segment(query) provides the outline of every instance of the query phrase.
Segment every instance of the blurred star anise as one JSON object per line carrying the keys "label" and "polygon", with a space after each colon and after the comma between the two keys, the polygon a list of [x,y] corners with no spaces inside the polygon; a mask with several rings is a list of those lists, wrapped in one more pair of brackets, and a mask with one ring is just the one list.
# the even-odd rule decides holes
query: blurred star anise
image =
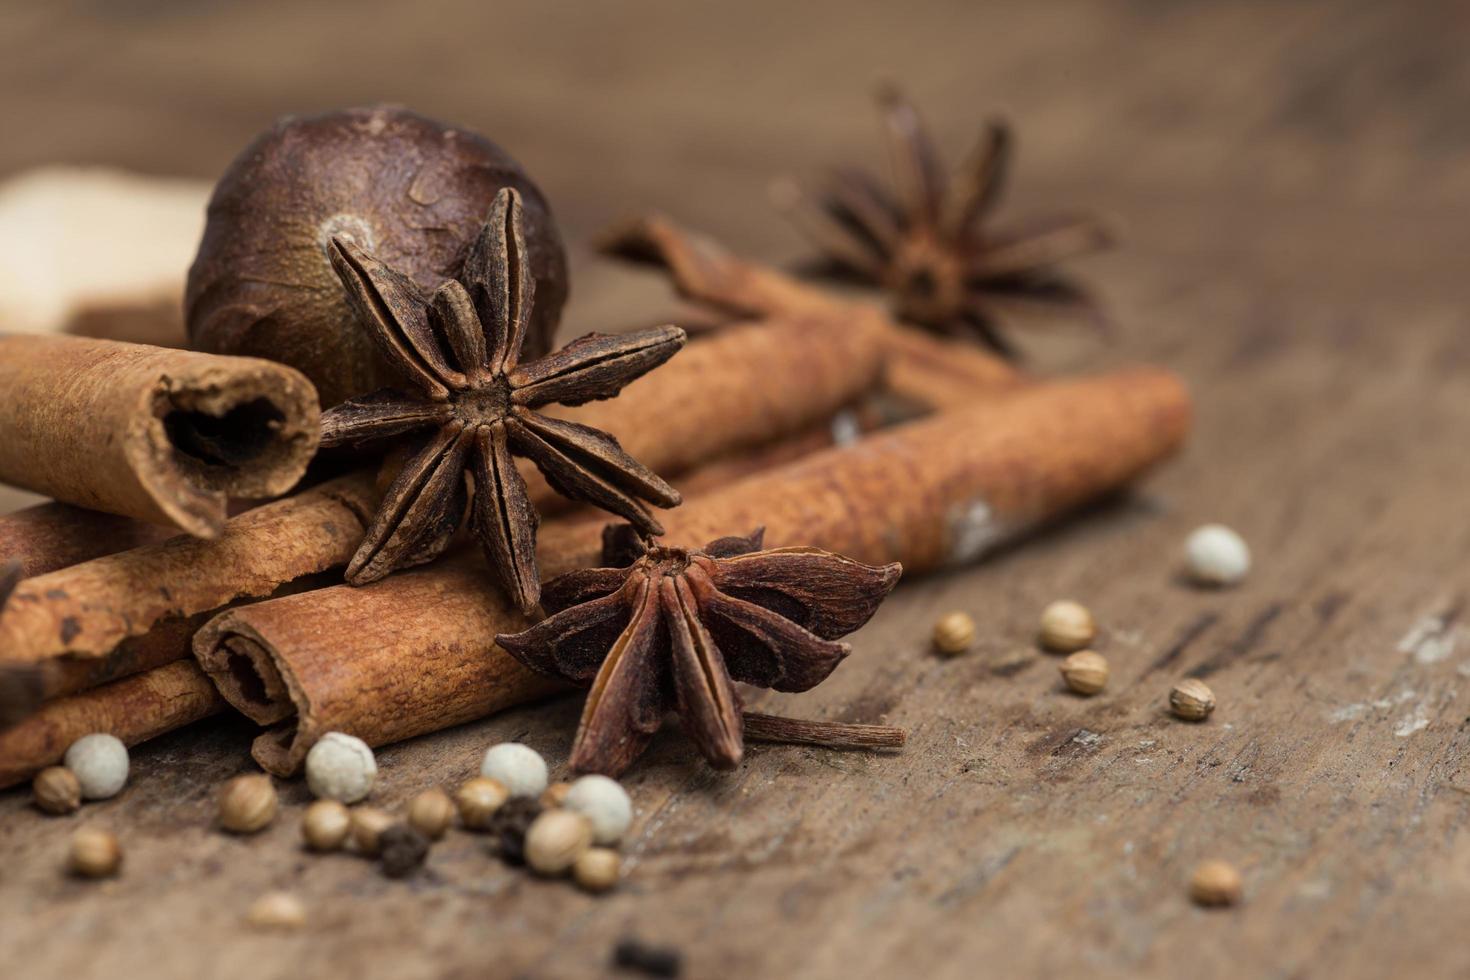
{"label": "blurred star anise", "polygon": [[535,283],[526,260],[519,195],[509,187],[498,194],[483,231],[469,252],[459,281],[449,279],[431,295],[348,240],[333,238],[328,252],[355,312],[389,361],[418,387],[417,393],[388,388],[337,406],[322,414],[323,448],[422,430],[421,444],[394,479],[346,574],[350,584],[372,583],[399,567],[431,560],[445,549],[465,510],[465,472],[474,474],[473,525],[490,564],[516,605],[528,611],[537,605],[540,589],[534,549],[538,517],[511,456],[530,458],[560,494],[597,505],[628,520],[647,535],[663,532],[643,501],[667,508],[680,503],[678,492],[623,451],[614,437],[590,427],[545,416],[533,410],[550,403],[574,405],[615,396],[625,385],[667,360],[685,344],[685,333],[673,325],[616,336],[590,334],[539,360],[520,365],[519,356],[532,308]]}
{"label": "blurred star anise", "polygon": [[647,544],[627,525],[609,528],[604,538],[604,563],[619,566],[574,571],[547,582],[541,600],[551,617],[522,633],[496,637],[502,648],[533,669],[591,687],[569,761],[575,770],[616,776],[640,755],[672,709],[709,763],[717,769],[732,769],[743,757],[744,729],[736,681],[786,692],[806,691],[827,677],[851,650],[835,640],[865,624],[900,578],[901,565],[869,566],[821,549],[798,547],[762,550],[763,532],[715,540],[700,550]]}
{"label": "blurred star anise", "polygon": [[970,160],[952,182],[945,173],[935,147],[912,104],[895,88],[884,86],[878,96],[895,175],[896,193],[892,193],[866,172],[856,168],[835,168],[825,189],[809,200],[795,184],[783,184],[780,202],[802,230],[825,254],[831,274],[872,282],[893,294],[897,315],[940,332],[975,339],[1010,357],[1016,352],[996,326],[1014,321],[1016,311],[1078,314],[1097,324],[1103,321],[1089,295],[1054,272],[1061,261],[1110,246],[1112,236],[1099,221],[1086,217],[1060,216],[1004,231],[982,227],[1002,193],[1013,149],[1009,128],[1003,122],[991,122]]}

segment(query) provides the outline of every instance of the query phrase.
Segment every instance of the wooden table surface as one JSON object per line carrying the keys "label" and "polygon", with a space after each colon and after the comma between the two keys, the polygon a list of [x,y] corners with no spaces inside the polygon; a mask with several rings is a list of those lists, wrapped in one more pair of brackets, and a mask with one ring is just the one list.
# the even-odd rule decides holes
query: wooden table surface
{"label": "wooden table surface", "polygon": [[[708,773],[678,736],[663,737],[627,780],[639,809],[623,888],[601,899],[501,868],[464,834],[434,849],[429,876],[399,884],[352,856],[308,857],[296,844],[305,786],[285,785],[286,819],[244,841],[211,830],[215,791],[228,776],[250,770],[247,724],[208,722],[138,749],[126,793],[70,819],[42,819],[19,790],[0,796],[0,974],[36,977],[578,977],[604,973],[614,941],[628,933],[683,948],[690,977],[1466,976],[1470,958],[1462,933],[1470,890],[1470,520],[1470,221],[1470,66],[1465,5],[1224,3],[640,4],[95,2],[0,7],[0,175],[46,161],[98,161],[160,173],[213,176],[276,114],[388,99],[480,129],[516,153],[551,195],[574,254],[570,333],[638,320],[665,299],[660,281],[593,259],[587,237],[617,216],[657,207],[769,261],[796,259],[805,249],[765,202],[769,179],[851,159],[880,161],[870,86],[883,73],[903,80],[955,156],[994,110],[1010,113],[1021,139],[1011,213],[1062,205],[1103,209],[1126,226],[1126,247],[1078,267],[1107,299],[1121,327],[1111,347],[1062,326],[1029,337],[1033,366],[1047,374],[1156,360],[1186,375],[1199,401],[1191,449],[1136,492],[973,569],[906,583],[862,633],[852,659],[814,693],[762,701],[792,713],[908,725],[910,748],[882,758],[758,745],[735,774]],[[562,762],[578,709],[570,701],[518,711],[380,752],[382,804],[468,776],[486,744],[514,737]],[[1054,660],[1030,642],[1040,608],[1062,596],[1084,600],[1103,622],[1113,682],[1092,701],[1062,693]],[[1240,589],[1204,593],[1179,584],[1178,555],[1187,530],[1208,520],[1230,523],[1251,541],[1256,568]],[[114,826],[127,849],[126,874],[105,884],[80,884],[57,871],[70,830],[81,822]],[[1243,869],[1246,900],[1235,910],[1200,911],[1184,893],[1193,864],[1213,856]],[[275,887],[300,892],[313,917],[302,933],[262,936],[241,923],[250,901]],[[1206,725],[1176,723],[1162,710],[1169,685],[1186,674],[1206,675],[1221,705]],[[926,652],[931,621],[957,607],[980,621],[979,649],[951,662]]]}

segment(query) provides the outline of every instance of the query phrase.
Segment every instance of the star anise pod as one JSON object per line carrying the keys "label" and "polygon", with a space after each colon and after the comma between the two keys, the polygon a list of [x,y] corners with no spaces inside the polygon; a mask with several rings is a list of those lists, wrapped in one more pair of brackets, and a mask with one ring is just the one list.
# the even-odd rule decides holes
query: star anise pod
{"label": "star anise pod", "polygon": [[419,434],[420,443],[387,490],[379,510],[347,570],[347,582],[364,585],[406,565],[428,561],[443,551],[465,512],[465,472],[473,474],[472,522],[487,558],[514,602],[525,611],[537,606],[540,588],[535,556],[537,516],[511,456],[529,457],[558,492],[614,512],[650,535],[662,530],[643,501],[668,508],[681,502],[677,491],[622,450],[615,438],[595,428],[542,415],[534,409],[552,403],[572,405],[613,397],[627,384],[668,359],[684,345],[685,333],[673,325],[616,336],[589,334],[539,360],[518,362],[534,299],[534,280],[525,257],[519,194],[508,187],[499,192],[485,226],[468,255],[459,280],[447,280],[431,295],[350,241],[333,237],[328,251],[354,311],[387,358],[418,390],[385,389],[339,405],[322,414],[322,447],[408,433]]}
{"label": "star anise pod", "polygon": [[893,294],[898,316],[944,333],[973,338],[1010,357],[1016,351],[996,327],[1013,319],[1011,312],[1028,308],[1083,314],[1095,323],[1103,322],[1089,295],[1054,272],[1059,262],[1111,245],[1111,234],[1097,219],[1061,215],[1008,230],[984,227],[1002,192],[1012,153],[1010,130],[1003,122],[991,122],[969,162],[952,182],[945,173],[936,149],[913,105],[891,86],[879,90],[881,114],[895,172],[896,194],[859,168],[837,168],[828,186],[812,200],[788,183],[781,202],[808,237],[824,252],[833,274],[872,282]]}
{"label": "star anise pod", "polygon": [[669,709],[675,712],[709,764],[721,770],[735,767],[743,756],[744,730],[736,681],[786,692],[806,691],[827,677],[851,650],[836,640],[865,624],[900,578],[901,565],[870,566],[820,549],[796,547],[762,550],[763,532],[715,540],[700,550],[647,544],[627,525],[608,529],[603,558],[610,566],[631,559],[630,565],[572,571],[545,584],[542,599],[551,617],[519,634],[497,636],[497,643],[530,668],[591,687],[569,760],[573,769],[615,776],[626,770],[653,738]]}

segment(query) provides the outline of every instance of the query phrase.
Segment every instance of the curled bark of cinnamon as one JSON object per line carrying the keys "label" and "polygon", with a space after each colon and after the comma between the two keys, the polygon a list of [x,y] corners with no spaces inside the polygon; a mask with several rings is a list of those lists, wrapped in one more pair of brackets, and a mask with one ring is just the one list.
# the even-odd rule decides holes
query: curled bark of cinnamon
{"label": "curled bark of cinnamon", "polygon": [[197,537],[215,537],[224,527],[228,497],[263,498],[285,493],[301,478],[318,442],[319,412],[315,391],[303,375],[285,366],[250,358],[231,358],[74,336],[0,336],[0,433],[0,480],[87,508],[175,526]]}
{"label": "curled bark of cinnamon", "polygon": [[111,733],[130,746],[219,712],[225,706],[214,687],[194,662],[185,659],[79,694],[53,701],[20,724],[0,732],[0,789],[15,784],[60,761],[69,745],[84,735],[99,732]]}
{"label": "curled bark of cinnamon", "polygon": [[0,702],[12,723],[45,700],[189,654],[188,637],[202,616],[239,599],[269,596],[285,584],[346,564],[360,539],[375,494],[370,476],[361,474],[343,477],[297,495],[251,510],[229,521],[220,537],[208,540],[179,535],[168,540],[95,559],[23,580],[0,613]]}
{"label": "curled bark of cinnamon", "polygon": [[25,576],[34,576],[102,556],[161,541],[177,533],[177,529],[52,501],[0,516],[0,556],[7,556],[19,562]]}
{"label": "curled bark of cinnamon", "polygon": [[772,267],[738,258],[710,237],[685,229],[667,217],[653,214],[613,228],[603,235],[599,248],[608,255],[664,267],[679,292],[688,299],[743,317],[792,318],[832,323],[840,329],[877,331],[885,366],[884,385],[889,392],[929,409],[956,407],[973,401],[979,396],[1008,391],[1026,382],[1024,377],[1006,360],[963,341],[945,339],[897,323],[878,305],[845,299],[827,290],[803,282]]}

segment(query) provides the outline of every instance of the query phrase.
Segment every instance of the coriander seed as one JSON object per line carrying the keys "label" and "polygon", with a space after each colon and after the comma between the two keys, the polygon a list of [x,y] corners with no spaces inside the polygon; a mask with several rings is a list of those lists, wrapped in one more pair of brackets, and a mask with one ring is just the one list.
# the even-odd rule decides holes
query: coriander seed
{"label": "coriander seed", "polygon": [[57,815],[69,814],[79,809],[81,802],[81,788],[78,779],[69,769],[59,766],[52,766],[41,771],[34,779],[33,786],[34,801],[37,807],[48,814]]}
{"label": "coriander seed", "polygon": [[1207,860],[1197,866],[1190,881],[1189,890],[1191,898],[1199,905],[1209,907],[1222,907],[1236,904],[1242,896],[1243,886],[1241,875],[1232,865],[1220,860]]}
{"label": "coriander seed", "polygon": [[550,785],[540,796],[539,802],[542,807],[547,809],[558,808],[564,805],[565,799],[572,784],[565,781],[558,781]]}
{"label": "coriander seed", "polygon": [[465,782],[456,793],[455,800],[463,827],[472,830],[488,829],[495,814],[511,795],[505,786],[497,780],[483,777],[476,777]]}
{"label": "coriander seed", "polygon": [[419,793],[410,803],[407,816],[408,824],[429,839],[434,841],[442,838],[452,824],[457,812],[455,804],[443,790],[436,787]]}
{"label": "coriander seed", "polygon": [[1041,617],[1039,639],[1044,648],[1053,652],[1070,653],[1084,649],[1095,639],[1097,632],[1093,617],[1088,609],[1075,601],[1060,600],[1051,603],[1044,610]]}
{"label": "coriander seed", "polygon": [[1067,687],[1074,692],[1086,696],[1094,695],[1105,689],[1109,676],[1109,666],[1107,660],[1093,650],[1083,650],[1071,654],[1060,664],[1059,669]]}
{"label": "coriander seed", "polygon": [[539,874],[553,876],[567,872],[592,843],[592,826],[583,815],[562,809],[546,811],[536,818],[525,834],[525,858],[528,865]]}
{"label": "coriander seed", "polygon": [[384,810],[372,807],[359,807],[351,810],[351,832],[353,841],[358,851],[364,855],[375,856],[380,852],[382,834],[397,822],[393,816]]}
{"label": "coriander seed", "polygon": [[125,745],[112,734],[98,733],[82,737],[72,744],[65,753],[64,764],[77,778],[83,799],[94,800],[110,798],[120,792],[126,783],[129,770],[129,757]]}
{"label": "coriander seed", "polygon": [[1203,721],[1212,713],[1216,706],[1216,699],[1211,689],[1201,680],[1194,678],[1187,678],[1174,686],[1169,695],[1170,710],[1179,718],[1191,721]]}
{"label": "coriander seed", "polygon": [[246,920],[250,926],[260,929],[296,930],[305,925],[307,917],[306,906],[299,897],[289,892],[278,891],[264,894],[251,905],[247,913]]}
{"label": "coriander seed", "polygon": [[83,877],[95,879],[109,877],[117,873],[122,861],[122,852],[117,838],[110,832],[94,828],[83,828],[75,833],[71,840],[68,864],[73,873]]}
{"label": "coriander seed", "polygon": [[578,885],[589,892],[600,893],[611,889],[618,883],[621,862],[620,855],[613,849],[601,847],[590,847],[577,858],[572,867],[573,878]]}
{"label": "coriander seed", "polygon": [[251,834],[262,830],[274,820],[278,810],[278,796],[269,776],[258,774],[250,774],[236,777],[227,782],[219,800],[219,818],[222,829],[239,834]]}
{"label": "coriander seed", "polygon": [[335,800],[317,800],[308,807],[302,820],[302,831],[308,847],[316,851],[324,852],[338,850],[343,846],[351,830],[351,813],[344,804]]}
{"label": "coriander seed", "polygon": [[566,809],[581,814],[587,818],[592,828],[594,842],[601,845],[617,844],[632,822],[632,805],[628,794],[618,782],[604,775],[590,774],[581,777],[571,784],[563,804]]}
{"label": "coriander seed", "polygon": [[940,618],[934,625],[932,639],[934,648],[940,653],[946,656],[954,656],[965,652],[973,646],[975,635],[975,624],[971,616],[961,611],[953,611]]}

